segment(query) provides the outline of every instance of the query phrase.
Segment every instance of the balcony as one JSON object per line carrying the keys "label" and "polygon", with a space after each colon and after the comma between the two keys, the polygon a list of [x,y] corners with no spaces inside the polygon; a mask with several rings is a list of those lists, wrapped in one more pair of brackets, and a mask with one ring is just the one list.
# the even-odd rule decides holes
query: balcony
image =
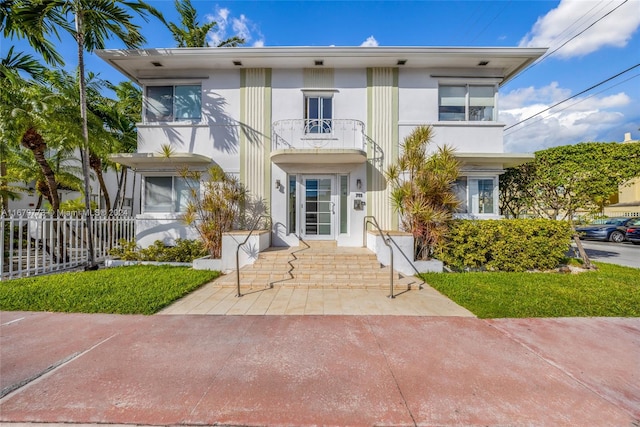
{"label": "balcony", "polygon": [[367,160],[367,138],[364,131],[364,125],[361,121],[349,119],[290,119],[273,122],[273,131],[271,159],[275,163],[363,163]]}

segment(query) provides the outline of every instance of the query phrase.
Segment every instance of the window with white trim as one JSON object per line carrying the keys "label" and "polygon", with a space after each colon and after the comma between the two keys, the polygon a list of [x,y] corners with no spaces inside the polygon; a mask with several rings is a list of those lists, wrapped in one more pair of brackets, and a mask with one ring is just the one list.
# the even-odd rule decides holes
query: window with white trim
{"label": "window with white trim", "polygon": [[305,109],[304,113],[305,123],[305,134],[322,134],[331,133],[332,129],[333,103],[333,98],[330,96],[308,95],[305,98]]}
{"label": "window with white trim", "polygon": [[495,120],[495,86],[491,85],[441,85],[439,88],[439,121],[491,121]]}
{"label": "window with white trim", "polygon": [[497,179],[492,177],[482,178],[472,178],[463,176],[458,178],[455,183],[454,188],[456,195],[460,202],[458,213],[481,214],[493,214],[497,213]]}
{"label": "window with white trim", "polygon": [[188,204],[194,191],[199,193],[199,182],[193,179],[171,176],[145,176],[144,199],[144,212],[155,212],[176,213],[185,212]]}
{"label": "window with white trim", "polygon": [[201,85],[175,85],[173,86],[146,86],[146,101],[145,118],[147,122],[155,122],[201,120]]}

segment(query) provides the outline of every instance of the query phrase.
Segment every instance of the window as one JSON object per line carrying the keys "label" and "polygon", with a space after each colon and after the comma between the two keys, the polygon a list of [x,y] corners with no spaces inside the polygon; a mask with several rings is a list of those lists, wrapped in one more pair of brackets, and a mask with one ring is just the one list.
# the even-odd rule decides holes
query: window
{"label": "window", "polygon": [[201,85],[178,85],[176,86],[148,86],[146,89],[146,120],[150,122],[165,121],[198,120],[201,118]]}
{"label": "window", "polygon": [[461,203],[457,212],[463,213],[476,214],[493,214],[496,212],[495,199],[496,186],[494,178],[484,178],[476,179],[465,177],[460,177],[455,181],[454,190],[457,197]]}
{"label": "window", "polygon": [[288,220],[288,227],[289,233],[296,233],[296,217],[297,213],[296,204],[296,175],[289,175],[288,182],[288,199],[289,207],[288,211],[289,215]]}
{"label": "window", "polygon": [[189,202],[192,190],[199,191],[199,182],[186,178],[168,176],[170,177],[145,177],[145,199],[144,212],[167,212],[171,213],[184,212]]}
{"label": "window", "polygon": [[[494,199],[493,195],[494,185],[493,179],[478,179],[477,182],[478,191],[477,212],[480,214],[494,214]],[[474,205],[472,202],[472,206]]]}
{"label": "window", "polygon": [[305,134],[322,134],[331,133],[332,129],[332,97],[324,96],[305,96]]}
{"label": "window", "polygon": [[439,121],[493,121],[495,112],[495,86],[489,86],[455,85],[457,86],[440,86],[439,91]]}
{"label": "window", "polygon": [[340,185],[340,233],[345,235],[348,231],[348,198],[349,194],[348,183],[348,176],[344,175],[339,175]]}

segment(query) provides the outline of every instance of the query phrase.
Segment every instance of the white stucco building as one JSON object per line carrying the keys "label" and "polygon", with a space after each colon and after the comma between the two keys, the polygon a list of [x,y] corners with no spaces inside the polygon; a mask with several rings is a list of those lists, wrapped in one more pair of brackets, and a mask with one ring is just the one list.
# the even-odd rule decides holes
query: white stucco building
{"label": "white stucco building", "polygon": [[[383,173],[398,158],[401,141],[418,125],[432,125],[435,131],[435,145],[447,144],[455,149],[464,166],[458,189],[464,214],[482,218],[498,217],[498,179],[503,169],[533,158],[529,154],[503,153],[503,124],[498,121],[498,87],[545,53],[545,49],[528,48],[330,47],[263,47],[259,48],[191,48],[99,51],[97,55],[144,88],[144,113],[138,128],[138,153],[115,155],[114,160],[132,167],[141,175],[142,208],[138,218],[138,241],[143,246],[157,239],[168,240],[196,235],[178,219],[185,195],[184,184],[176,171],[182,166],[204,170],[213,163],[238,176],[248,189],[254,202],[263,203],[273,218],[272,243],[277,246],[297,246],[300,238],[334,240],[342,246],[361,246],[364,216],[374,215],[383,229],[397,230],[399,221],[389,199],[390,191]],[[169,161],[160,154],[162,145],[170,145],[175,153]]]}

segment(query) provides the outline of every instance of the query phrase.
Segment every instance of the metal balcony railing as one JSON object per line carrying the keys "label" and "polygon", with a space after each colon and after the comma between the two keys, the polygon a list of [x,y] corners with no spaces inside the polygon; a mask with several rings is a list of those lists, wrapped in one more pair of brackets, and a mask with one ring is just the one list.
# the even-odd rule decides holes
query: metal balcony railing
{"label": "metal balcony railing", "polygon": [[366,152],[367,139],[364,130],[364,123],[358,120],[348,119],[289,119],[273,122],[273,129],[272,150],[287,149],[354,149]]}

